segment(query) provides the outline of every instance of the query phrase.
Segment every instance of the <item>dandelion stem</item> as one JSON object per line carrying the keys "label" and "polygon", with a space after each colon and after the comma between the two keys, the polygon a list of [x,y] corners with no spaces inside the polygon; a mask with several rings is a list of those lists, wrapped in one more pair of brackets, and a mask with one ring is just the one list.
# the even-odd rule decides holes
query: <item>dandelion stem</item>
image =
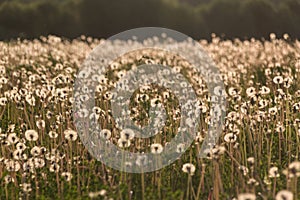
{"label": "dandelion stem", "polygon": [[143,170],[141,174],[141,179],[142,193],[142,199],[144,200],[145,198],[145,183]]}

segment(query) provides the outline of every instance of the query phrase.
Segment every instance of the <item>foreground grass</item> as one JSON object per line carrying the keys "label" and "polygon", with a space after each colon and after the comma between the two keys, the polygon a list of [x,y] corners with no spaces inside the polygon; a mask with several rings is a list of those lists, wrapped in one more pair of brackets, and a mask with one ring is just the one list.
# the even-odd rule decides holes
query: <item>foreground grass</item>
{"label": "foreground grass", "polygon": [[[203,105],[203,110],[199,132],[195,141],[185,154],[173,164],[159,171],[142,174],[131,174],[117,171],[109,168],[92,158],[80,141],[72,121],[73,85],[76,73],[85,57],[100,41],[89,38],[68,41],[52,36],[32,41],[15,41],[8,43],[0,42],[0,116],[1,122],[0,185],[0,199],[155,199],[298,199],[300,195],[300,184],[298,180],[300,173],[299,151],[300,123],[299,113],[300,105],[300,89],[298,81],[300,69],[300,42],[287,39],[276,39],[273,35],[270,41],[222,41],[218,38],[214,37],[211,43],[200,41],[217,64],[222,73],[226,88],[228,105],[223,133],[218,144],[207,159],[198,159],[197,153],[206,133],[209,120],[209,96],[205,84],[197,84],[202,77],[195,77],[183,66],[179,66],[182,73],[191,80]],[[145,92],[137,91],[136,95],[148,95],[148,100],[133,100],[132,107],[136,112],[131,117],[139,124],[146,124],[147,110],[152,98],[157,98],[167,105],[169,120],[165,129],[155,138],[143,140],[133,138],[126,150],[135,151],[150,151],[150,144],[164,144],[176,134],[174,130],[178,122],[176,97],[171,94],[167,99],[163,96],[166,91],[153,87],[151,91]],[[159,59],[153,52],[148,52],[141,58],[138,52],[124,58],[126,62],[119,60],[117,69],[109,68],[106,80],[98,88],[96,113],[101,123],[112,135],[106,138],[117,145],[120,138],[120,132],[113,125],[113,120],[109,113],[109,99],[105,95],[121,73],[125,73],[133,63],[140,64],[152,61],[164,63],[169,55]],[[183,166],[188,163],[195,167],[195,173],[188,172]],[[178,60],[170,60],[170,66],[174,65]]]}

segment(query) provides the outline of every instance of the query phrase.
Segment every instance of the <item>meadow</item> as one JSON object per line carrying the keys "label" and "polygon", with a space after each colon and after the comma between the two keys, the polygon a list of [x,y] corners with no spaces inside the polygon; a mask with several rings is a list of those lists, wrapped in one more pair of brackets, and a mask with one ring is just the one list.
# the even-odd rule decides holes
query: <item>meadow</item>
{"label": "meadow", "polygon": [[[98,161],[90,154],[82,143],[73,122],[74,82],[81,64],[89,53],[104,40],[83,36],[73,40],[63,39],[52,35],[31,40],[14,40],[0,43],[0,199],[121,199],[159,199],[182,200],[195,199],[206,200],[219,199],[252,200],[257,199],[296,200],[300,198],[300,162],[299,158],[300,144],[300,85],[298,81],[300,74],[300,41],[290,39],[288,33],[278,40],[275,34],[270,34],[269,40],[223,40],[212,34],[212,41],[202,40],[198,41],[215,62],[220,70],[226,90],[227,110],[221,137],[206,159],[196,156],[206,135],[209,123],[210,96],[205,83],[201,77],[190,72],[187,64],[176,57],[147,51],[130,54],[116,61],[108,69],[107,76],[102,78],[97,89],[96,104],[93,115],[102,125],[102,130],[98,135],[128,151],[160,153],[164,147],[176,134],[180,112],[176,97],[168,90],[154,86],[144,87],[133,94],[130,117],[138,124],[143,125],[147,124],[149,106],[158,102],[165,105],[167,109],[167,122],[165,127],[155,138],[139,139],[118,129],[111,114],[109,90],[113,88],[115,82],[134,66],[147,63],[167,64],[187,77],[192,83],[201,104],[200,128],[194,141],[185,153],[174,163],[158,171],[138,174],[121,172],[108,167]],[[177,151],[182,149],[179,145]]]}

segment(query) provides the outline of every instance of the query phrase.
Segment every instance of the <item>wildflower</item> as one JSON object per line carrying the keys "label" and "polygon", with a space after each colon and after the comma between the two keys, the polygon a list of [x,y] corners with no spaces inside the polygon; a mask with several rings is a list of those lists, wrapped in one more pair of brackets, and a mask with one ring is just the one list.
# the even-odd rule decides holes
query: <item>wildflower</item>
{"label": "wildflower", "polygon": [[100,136],[105,139],[107,140],[110,139],[111,135],[111,131],[107,129],[102,129],[100,132]]}
{"label": "wildflower", "polygon": [[1,65],[0,66],[0,75],[5,75],[6,71],[5,66]]}
{"label": "wildflower", "polygon": [[243,193],[238,195],[238,200],[256,200],[256,195],[251,193]]}
{"label": "wildflower", "polygon": [[197,135],[195,141],[196,144],[201,143],[203,140],[204,142],[204,137],[200,134],[202,133],[197,133]]}
{"label": "wildflower", "polygon": [[126,168],[131,168],[132,166],[132,162],[130,162],[126,161],[125,164]]}
{"label": "wildflower", "polygon": [[299,111],[300,107],[300,103],[296,103],[294,104],[293,105],[293,110],[295,113]]}
{"label": "wildflower", "polygon": [[0,80],[0,85],[4,85],[8,83],[8,79],[4,77],[1,77]]}
{"label": "wildflower", "polygon": [[98,77],[98,82],[103,85],[107,85],[108,81],[108,79],[104,76],[103,75]]}
{"label": "wildflower", "polygon": [[154,98],[152,99],[151,99],[150,103],[151,107],[155,107],[153,108],[157,107],[161,107],[162,106],[161,101],[159,98]]}
{"label": "wildflower", "polygon": [[260,89],[259,93],[263,95],[266,95],[270,93],[270,88],[266,87],[267,86],[262,86]]}
{"label": "wildflower", "polygon": [[69,129],[68,129],[64,131],[65,138],[68,140],[75,141],[76,141],[76,140],[78,136],[76,131]]}
{"label": "wildflower", "polygon": [[185,144],[183,143],[181,143],[177,145],[176,151],[177,153],[181,153],[185,151]]}
{"label": "wildflower", "polygon": [[237,138],[237,136],[235,134],[231,133],[227,133],[224,137],[225,142],[229,143],[233,143],[236,142]]}
{"label": "wildflower", "polygon": [[214,88],[214,92],[213,93],[218,96],[225,96],[223,97],[227,96],[227,94],[225,90],[220,86],[218,86]]}
{"label": "wildflower", "polygon": [[[88,101],[90,97],[88,96],[90,95],[84,94],[83,94],[79,96],[79,100],[80,102],[84,102]],[[63,93],[62,92],[60,96],[62,97],[60,98],[64,98],[67,96]]]}
{"label": "wildflower", "polygon": [[281,76],[276,76],[273,78],[273,82],[276,84],[282,84],[283,82],[283,77]]}
{"label": "wildflower", "polygon": [[300,163],[299,161],[295,161],[291,163],[290,164],[288,167],[289,168],[285,170],[284,169],[283,174],[288,175],[288,177],[292,178],[295,177],[300,177]]}
{"label": "wildflower", "polygon": [[270,33],[270,38],[271,40],[275,40],[276,38],[276,34],[274,33]]}
{"label": "wildflower", "polygon": [[137,98],[135,99],[137,103],[144,102],[148,101],[149,99],[149,95],[145,94],[139,94],[135,97]]}
{"label": "wildflower", "polygon": [[81,118],[85,118],[89,116],[89,113],[87,109],[80,109],[77,114],[78,114],[78,117]]}
{"label": "wildflower", "polygon": [[124,70],[120,70],[122,71],[117,72],[117,76],[120,80],[122,78],[126,75],[126,71]]}
{"label": "wildflower", "polygon": [[36,101],[34,97],[32,95],[28,94],[29,95],[26,95],[25,99],[27,103],[31,106],[35,106]]}
{"label": "wildflower", "polygon": [[257,182],[258,181],[253,178],[250,178],[247,182],[247,184],[254,186],[256,186],[260,184]]}
{"label": "wildflower", "polygon": [[37,168],[43,168],[45,165],[45,160],[42,158],[37,158],[37,157],[33,159],[34,167]]}
{"label": "wildflower", "polygon": [[18,142],[19,140],[19,139],[16,135],[16,133],[12,133],[8,135],[7,140],[10,144],[14,144]]}
{"label": "wildflower", "polygon": [[21,101],[21,96],[17,94],[16,96],[15,94],[14,100],[17,104],[18,103]]}
{"label": "wildflower", "polygon": [[148,162],[148,157],[145,155],[139,155],[136,160],[136,165],[141,166],[143,166],[147,164]]}
{"label": "wildflower", "polygon": [[10,124],[8,127],[7,132],[10,133],[14,133],[15,129],[15,124]]}
{"label": "wildflower", "polygon": [[190,163],[187,163],[183,165],[182,170],[183,172],[187,173],[192,176],[193,176],[196,169],[194,165]]}
{"label": "wildflower", "polygon": [[271,185],[272,183],[268,177],[266,176],[265,175],[263,182],[267,185]]}
{"label": "wildflower", "polygon": [[13,158],[16,160],[20,160],[22,157],[22,151],[18,150],[15,150],[13,153]]}
{"label": "wildflower", "polygon": [[101,85],[97,85],[96,90],[96,92],[101,93],[107,89],[106,87]]}
{"label": "wildflower", "polygon": [[254,87],[250,87],[246,89],[246,93],[248,97],[251,97],[255,95],[256,93],[256,91]]}
{"label": "wildflower", "polygon": [[142,85],[139,90],[141,93],[147,93],[145,92],[150,91],[151,87],[148,85]]}
{"label": "wildflower", "polygon": [[6,185],[12,182],[14,182],[14,180],[10,175],[6,175],[4,178],[4,182]]}
{"label": "wildflower", "polygon": [[60,168],[60,166],[56,163],[55,162],[50,165],[50,170],[49,168],[50,172],[58,172]]}
{"label": "wildflower", "polygon": [[268,101],[266,99],[262,99],[258,101],[260,102],[258,104],[260,109],[264,108],[268,105]]}
{"label": "wildflower", "polygon": [[36,123],[37,128],[40,129],[44,129],[45,127],[45,121],[43,120],[37,120]]}
{"label": "wildflower", "polygon": [[107,100],[111,100],[113,97],[113,93],[109,92],[106,92],[104,95],[104,99]]}
{"label": "wildflower", "polygon": [[5,106],[8,102],[7,98],[5,97],[1,97],[0,100],[0,106]]}
{"label": "wildflower", "polygon": [[19,90],[19,94],[24,97],[25,96],[28,94],[28,90],[26,88],[22,88]]}
{"label": "wildflower", "polygon": [[11,160],[7,160],[5,163],[4,161],[7,171],[13,172],[12,171],[16,172],[19,171],[19,170],[21,166],[19,162]]}
{"label": "wildflower", "polygon": [[196,123],[194,119],[190,118],[187,118],[185,122],[187,126],[191,128],[194,127],[195,127]]}
{"label": "wildflower", "polygon": [[34,168],[34,163],[32,159],[31,159],[27,160],[27,161],[23,163],[22,167],[23,171],[28,172],[33,172]]}
{"label": "wildflower", "polygon": [[98,122],[97,121],[100,117],[100,115],[98,115],[95,113],[91,113],[89,117],[90,120],[94,123]]}
{"label": "wildflower", "polygon": [[151,147],[151,153],[155,154],[159,154],[162,153],[163,149],[163,146],[161,144],[155,143],[157,144],[152,144]]}
{"label": "wildflower", "polygon": [[88,196],[91,198],[97,198],[99,196],[105,196],[107,193],[108,192],[104,189],[101,190],[97,192],[89,192]]}
{"label": "wildflower", "polygon": [[275,199],[278,200],[291,200],[295,199],[293,197],[293,193],[287,190],[283,190],[279,191],[276,195]]}
{"label": "wildflower", "polygon": [[27,148],[25,144],[21,142],[18,142],[16,145],[16,149],[22,151],[23,151]]}
{"label": "wildflower", "polygon": [[278,111],[277,107],[271,107],[273,108],[269,108],[269,113],[274,116],[275,115],[276,115]]}
{"label": "wildflower", "polygon": [[134,138],[134,134],[135,135],[133,130],[129,129],[123,129],[120,134],[121,138],[122,138],[126,140],[132,140]]}
{"label": "wildflower", "polygon": [[48,134],[50,138],[54,139],[58,137],[58,134],[54,131],[50,131]]}
{"label": "wildflower", "polygon": [[280,174],[278,173],[278,169],[275,165],[275,167],[271,167],[269,170],[269,177],[271,178],[280,177]]}
{"label": "wildflower", "polygon": [[219,146],[217,145],[213,147],[209,153],[209,155],[211,158],[218,159],[220,155],[223,155],[226,150],[227,149],[223,146]]}
{"label": "wildflower", "polygon": [[94,199],[92,198],[96,198],[100,195],[96,192],[89,192],[88,194],[89,198]]}
{"label": "wildflower", "polygon": [[255,161],[254,158],[255,157],[249,157],[247,160],[250,165],[253,166]]}
{"label": "wildflower", "polygon": [[104,189],[103,189],[99,191],[100,196],[105,196],[107,193],[108,192]]}
{"label": "wildflower", "polygon": [[65,180],[69,182],[69,180],[70,182],[73,176],[71,173],[67,172],[62,172],[62,174],[61,174],[65,179]]}
{"label": "wildflower", "polygon": [[242,165],[240,165],[239,168],[243,173],[244,177],[245,176],[248,174],[249,170],[248,168]]}
{"label": "wildflower", "polygon": [[90,75],[90,71],[87,69],[83,69],[85,70],[81,70],[78,75],[78,78],[81,79],[87,79]]}
{"label": "wildflower", "polygon": [[131,141],[124,138],[120,138],[118,141],[118,146],[122,148],[126,148],[130,146],[131,143],[129,142]]}
{"label": "wildflower", "polygon": [[31,155],[35,157],[40,155],[41,151],[40,147],[35,146],[31,149],[30,153],[33,154]]}
{"label": "wildflower", "polygon": [[37,141],[38,137],[38,135],[37,131],[33,130],[27,130],[25,133],[25,138],[29,141]]}
{"label": "wildflower", "polygon": [[281,133],[283,133],[285,131],[285,127],[281,124],[279,122],[276,126],[276,132]]}
{"label": "wildflower", "polygon": [[285,78],[284,78],[283,82],[284,82],[283,86],[286,88],[290,88],[290,87],[293,82],[293,80],[289,77]]}
{"label": "wildflower", "polygon": [[233,97],[234,96],[239,94],[240,93],[238,89],[236,88],[230,87],[228,91],[228,94]]}
{"label": "wildflower", "polygon": [[28,193],[32,191],[31,184],[29,183],[24,183],[19,186],[21,186],[23,191],[26,193]]}
{"label": "wildflower", "polygon": [[163,92],[162,96],[164,100],[165,100],[169,99],[170,95],[170,93],[166,91],[164,92]]}

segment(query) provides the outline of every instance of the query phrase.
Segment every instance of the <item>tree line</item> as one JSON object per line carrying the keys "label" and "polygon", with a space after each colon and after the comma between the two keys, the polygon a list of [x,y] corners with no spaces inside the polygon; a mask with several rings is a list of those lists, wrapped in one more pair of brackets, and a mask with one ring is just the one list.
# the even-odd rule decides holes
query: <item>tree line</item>
{"label": "tree line", "polygon": [[269,34],[273,32],[280,36],[287,32],[293,38],[300,38],[300,0],[284,0],[280,1],[274,0],[204,0],[197,5],[195,1],[173,0],[58,0],[0,0],[0,40],[7,40],[18,37],[25,38],[33,38],[45,35],[52,34],[68,38],[76,38],[83,34],[94,37],[108,37],[125,30],[138,27],[147,26],[156,26],[170,28],[184,33],[197,39],[204,38],[209,39],[212,32],[225,38],[239,38],[243,39],[252,37],[259,38],[268,38]]}

